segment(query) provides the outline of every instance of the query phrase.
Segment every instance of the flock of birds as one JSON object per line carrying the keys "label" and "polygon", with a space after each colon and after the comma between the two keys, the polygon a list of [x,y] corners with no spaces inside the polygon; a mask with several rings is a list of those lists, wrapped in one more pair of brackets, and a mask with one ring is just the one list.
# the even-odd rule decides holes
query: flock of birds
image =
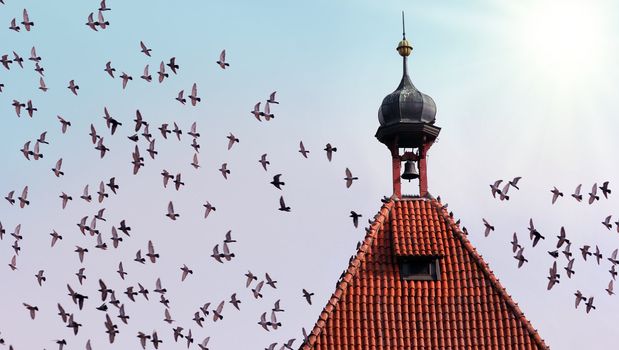
{"label": "flock of birds", "polygon": [[[87,276],[84,261],[92,249],[107,251],[109,241],[114,250],[131,237],[131,227],[126,219],[103,229],[98,226],[107,224],[106,208],[100,208],[94,215],[81,217],[76,224],[79,233],[92,238],[92,246],[74,246],[80,266],[75,274],[79,287],[66,283],[68,299],[57,303],[57,313],[60,320],[76,336],[85,325],[78,322],[82,308],[94,308],[101,312],[103,324],[102,330],[111,344],[130,319],[128,303],[138,303],[141,297],[148,302],[155,292],[162,307],[163,321],[170,325],[169,339],[185,342],[188,349],[193,345],[203,350],[208,350],[209,335],[198,342],[186,323],[191,322],[202,329],[208,322],[218,322],[224,319],[224,308],[228,305],[241,311],[242,299],[236,291],[228,299],[215,302],[206,302],[196,310],[191,320],[177,321],[173,319],[169,300],[160,277],[155,281],[152,290],[145,281],[119,289],[112,289],[102,278],[98,278],[100,302],[93,306],[94,294],[81,289]],[[111,151],[104,139],[114,137],[118,130],[129,130],[128,141],[135,144],[130,159],[133,174],[137,176],[146,163],[144,152],[153,160],[158,156],[156,141],[175,137],[180,142],[185,134],[190,137],[193,153],[190,164],[196,170],[200,168],[200,133],[195,121],[186,132],[176,122],[160,124],[157,128],[160,138],[150,132],[151,125],[137,109],[133,127],[125,126],[128,122],[114,116],[108,108],[103,108],[104,132],[92,122],[88,131],[90,141],[101,160]],[[557,264],[562,253],[566,260],[565,273],[569,279],[574,275],[574,263],[579,254],[584,262],[592,255],[599,266],[604,259],[598,246],[583,245],[574,256],[565,228],[561,227],[556,243],[548,253],[554,260],[549,270],[548,291],[560,282],[561,274]],[[85,202],[102,204],[121,189],[115,176],[99,182],[96,192],[92,192],[87,184],[78,198]],[[45,130],[36,140],[27,140],[19,151],[27,161],[43,160],[45,150],[50,144]],[[263,279],[249,271],[245,275],[245,287],[251,289],[251,298],[262,299],[264,285],[277,290],[277,282],[266,272]],[[285,311],[278,300],[258,317],[257,325],[266,331],[278,330],[282,325],[277,315]],[[249,112],[258,122],[269,121],[275,118],[272,107],[279,104],[274,90],[265,101],[257,102]],[[231,248],[236,242],[229,230],[222,241],[213,247],[211,257],[218,263],[223,264],[237,257]],[[93,31],[105,30],[110,24],[103,14],[111,10],[103,0],[96,12],[89,13],[85,24]],[[492,197],[502,200],[510,200],[509,188],[519,189],[520,176],[508,181],[498,180],[490,185]],[[144,249],[136,251],[132,264],[156,264],[160,256],[153,241],[149,240]],[[30,205],[29,187],[8,191],[4,198],[9,205],[25,209]],[[157,350],[167,339],[155,330],[151,332],[140,331],[136,336],[142,349],[152,346]],[[17,224],[9,235],[14,239],[12,246],[14,253],[7,264],[12,271],[19,271],[18,258],[21,252],[21,224]],[[168,71],[175,75],[181,70],[176,57],[171,57],[167,62],[161,61],[155,78],[160,84],[171,77]],[[42,65],[43,60],[33,46],[28,59],[39,76],[39,90],[45,93],[50,89],[45,82],[45,70]],[[183,105],[197,106],[202,100],[198,93],[197,83],[193,83],[188,95],[181,89],[173,99]],[[16,32],[33,30],[35,23],[24,8],[21,21],[13,17],[8,28]],[[26,62],[17,52],[0,55],[0,63],[7,71],[18,66],[23,69]],[[12,106],[17,117],[21,117],[24,110],[31,119],[38,110],[33,101],[29,99],[24,102],[13,99]],[[182,174],[163,169],[161,173],[163,189],[172,183],[177,192],[184,184]],[[592,204],[600,199],[599,190],[605,199],[612,193],[607,181],[601,186],[593,185],[586,202]],[[524,254],[524,245],[514,232],[511,244],[519,268],[528,261]],[[609,271],[611,279],[605,292],[614,295],[613,284],[617,275],[616,266],[619,262],[616,248],[606,259],[611,263]],[[584,301],[587,314],[595,308],[593,296],[586,297],[578,290],[574,293],[576,309]],[[532,248],[545,238],[530,218],[528,228]],[[23,300],[23,308],[34,321],[39,312],[51,312]],[[270,344],[265,350],[291,349],[297,339],[290,339],[283,342]],[[173,201],[169,201],[164,215],[174,222],[182,215],[175,210]],[[63,159],[58,158],[51,169],[53,176],[60,178],[64,176]],[[285,185],[282,173],[274,174],[270,184],[282,192]],[[344,172],[345,185],[349,189],[358,178],[347,167]],[[40,269],[33,276],[36,283],[43,288],[47,280],[45,269]],[[71,121],[57,115],[61,134],[67,133],[72,126]],[[58,197],[63,211],[74,199],[73,195],[63,192]],[[179,269],[181,283],[190,277],[194,271],[184,263]],[[224,48],[215,62],[223,70],[230,67]],[[111,79],[117,79],[116,69],[109,60],[102,70]],[[58,231],[52,229],[50,247],[54,248],[64,238]],[[70,79],[66,88],[77,97],[81,89],[75,79]],[[123,91],[133,79],[129,73],[121,72],[119,76]],[[119,261],[116,272],[122,282],[128,274],[124,266],[127,262]],[[338,148],[329,143],[323,148],[330,163]],[[267,153],[260,155],[258,163],[268,173],[270,163]],[[154,80],[147,63],[140,78],[149,84]],[[205,220],[217,208],[207,200],[203,205]],[[227,137],[227,149],[231,150],[240,140],[232,132]],[[225,161],[218,170],[226,181],[232,172]],[[150,58],[153,50],[141,40],[139,47],[142,54]],[[278,210],[284,212],[293,210],[280,195]],[[552,204],[565,195],[555,187],[551,190]],[[571,197],[580,202],[585,199],[578,184]],[[311,151],[300,141],[298,153],[306,159]],[[311,306],[313,293],[303,288],[300,294]],[[487,220],[483,219],[486,238],[495,228]],[[349,215],[357,228],[361,215],[352,210]],[[612,229],[612,216],[608,216],[601,222],[608,230]],[[70,343],[64,338],[54,341],[61,350]],[[0,221],[0,240],[4,240],[7,230]],[[89,339],[84,347],[89,350],[93,348]],[[65,304],[69,301],[74,304],[72,311]],[[0,345],[5,345],[5,340],[0,332]],[[140,140],[145,140],[146,145],[141,149]],[[6,87],[0,81],[0,93]],[[619,233],[619,221],[615,221],[616,228]],[[304,342],[308,333],[303,329]]]}
{"label": "flock of birds", "polygon": [[[111,248],[117,249],[123,242],[132,239],[132,228],[126,218],[115,225],[108,225],[105,208],[100,208],[94,215],[81,217],[76,224],[78,232],[83,236],[92,238],[92,245],[84,246],[76,245],[74,251],[79,262],[78,270],[75,274],[79,287],[70,282],[66,284],[69,299],[57,303],[58,318],[75,336],[86,326],[79,322],[81,309],[94,308],[101,312],[102,328],[110,344],[114,343],[117,336],[130,319],[128,303],[138,303],[141,297],[146,301],[156,293],[162,308],[163,321],[169,324],[185,324],[169,328],[169,335],[175,342],[184,341],[189,349],[193,344],[203,350],[208,350],[209,335],[198,342],[186,323],[193,322],[202,329],[208,322],[218,322],[224,318],[224,308],[229,305],[241,311],[242,299],[237,291],[227,299],[212,303],[206,302],[196,310],[191,320],[173,320],[171,306],[161,279],[157,278],[151,290],[145,281],[122,288],[111,288],[109,283],[102,278],[98,278],[98,304],[93,293],[82,289],[84,280],[88,278],[84,262],[93,250],[107,251]],[[129,130],[128,141],[135,144],[130,159],[133,174],[137,176],[146,163],[144,152],[154,161],[158,154],[156,142],[174,137],[180,142],[184,133],[190,137],[193,154],[190,165],[197,170],[200,166],[200,135],[196,121],[186,132],[176,122],[158,125],[160,139],[150,132],[151,125],[137,109],[133,127],[126,126],[127,122],[113,115],[108,108],[103,108],[104,132],[96,122],[89,125],[88,137],[100,160],[112,152],[105,139],[114,137],[118,130]],[[86,183],[79,197],[62,191],[58,197],[62,210],[78,199],[86,203],[103,204],[122,189],[116,177],[99,182],[95,193]],[[35,140],[27,140],[19,151],[28,162],[49,159],[43,155],[52,143],[46,130]],[[13,271],[20,272],[18,258],[22,253],[20,243],[23,238],[20,223],[9,233],[0,221],[0,241],[8,234],[14,240],[12,246],[14,253],[7,266]],[[251,297],[261,300],[265,285],[277,290],[277,282],[266,272],[263,279],[249,271],[245,275],[247,288],[251,288]],[[210,256],[218,263],[224,264],[236,257],[231,248],[236,241],[228,230],[222,242],[215,245]],[[269,311],[263,312],[258,318],[257,324],[266,331],[276,330],[282,326],[277,316],[284,311],[278,299]],[[262,101],[255,104],[249,113],[259,122],[275,119],[271,106],[279,104],[274,90],[267,98],[261,111]],[[112,24],[104,18],[104,13],[111,10],[103,0],[97,11],[88,14],[86,25],[94,31],[104,30]],[[136,251],[132,264],[156,264],[160,257],[153,240],[149,240],[145,248]],[[30,204],[29,189],[26,185],[22,190],[10,190],[4,197],[8,205],[26,209]],[[140,331],[136,336],[143,350],[149,346],[158,349],[167,338],[155,330],[151,332]],[[33,45],[28,59],[39,76],[39,90],[45,93],[50,89],[46,84],[42,58]],[[168,70],[176,75],[181,70],[175,56],[166,62],[161,61],[157,75],[159,84],[170,77]],[[198,94],[198,85],[194,83],[188,96],[181,89],[174,99],[184,105],[188,102],[194,107],[203,100]],[[14,99],[12,105],[19,119],[25,109],[29,118],[35,118],[37,110],[32,99],[22,102]],[[167,188],[171,181],[177,192],[184,184],[181,173],[172,173],[165,169],[161,172],[163,188]],[[28,11],[24,8],[22,21],[12,18],[9,29],[19,32],[22,28],[30,32],[36,23],[30,19]],[[11,58],[8,54],[1,55],[0,64],[9,71],[17,65],[23,69],[26,61],[14,50]],[[56,312],[40,308],[29,301],[23,301],[23,307],[33,321],[40,313]],[[53,161],[52,175],[58,178],[64,177],[63,157]],[[175,210],[173,201],[169,201],[164,215],[174,222],[182,215]],[[33,276],[39,287],[45,288],[47,278],[45,269],[40,269]],[[61,134],[70,133],[71,121],[57,115]],[[272,343],[265,349],[292,349],[294,338],[281,343]],[[111,79],[117,78],[116,69],[109,60],[101,71]],[[63,239],[63,235],[52,229],[50,246],[53,250]],[[193,274],[193,270],[185,264],[179,268],[181,283]],[[80,87],[75,79],[70,79],[66,88],[75,96],[79,96]],[[126,261],[119,261],[116,272],[122,282],[129,273],[125,270]],[[344,181],[348,189],[358,178],[346,167]],[[285,185],[281,174],[275,174],[270,183],[280,191]],[[226,50],[222,50],[216,64],[224,70],[231,66],[226,60]],[[123,91],[134,77],[123,71],[119,76]],[[142,41],[138,44],[141,53],[150,58],[153,50]],[[266,153],[257,161],[265,171],[269,171],[270,162]],[[227,149],[231,150],[240,141],[233,133],[229,133]],[[204,220],[217,208],[207,200],[204,205]],[[147,63],[140,78],[150,84],[153,80]],[[328,143],[324,149],[330,163],[337,148]],[[218,170],[226,181],[231,172],[226,162]],[[292,210],[281,195],[278,211],[288,212]],[[311,306],[313,293],[303,288],[300,294]],[[310,151],[301,140],[298,153],[307,159]],[[54,341],[61,350],[71,341],[63,338]],[[354,227],[358,227],[358,219],[361,215],[351,211]],[[84,348],[93,349],[89,338]],[[6,344],[0,332],[0,345]],[[74,304],[72,309],[65,304],[69,301]],[[147,146],[140,148],[142,138]],[[0,93],[6,87],[0,83]],[[308,333],[303,329],[304,340]]]}
{"label": "flock of birds", "polygon": [[[588,257],[593,256],[598,266],[604,261],[604,255],[597,244],[594,251],[591,245],[585,244],[579,248],[580,254],[571,250],[572,244],[566,233],[565,227],[561,227],[559,233],[556,237],[557,241],[547,253],[552,257],[553,261],[549,270],[547,290],[551,290],[555,285],[560,283],[561,273],[556,264],[562,254],[566,261],[564,268],[567,278],[571,278],[575,274],[574,265],[578,256],[582,256],[582,261],[586,262]],[[600,192],[606,200],[612,192],[609,186],[609,181],[604,181],[600,187],[597,183],[593,184],[587,198],[581,193],[582,184],[578,184],[570,196],[579,203],[585,200],[590,205],[600,200]],[[502,200],[509,200],[508,190],[512,187],[519,191],[518,183],[522,177],[516,177],[501,186],[504,181],[500,179],[489,185],[493,197]],[[609,295],[614,295],[614,281],[616,280],[619,249],[614,249],[607,258],[610,263],[608,272],[611,278],[605,291]],[[519,269],[528,261],[524,254],[524,245],[519,241],[517,233],[514,232],[510,243]],[[535,226],[534,222],[531,217],[527,228],[532,248],[536,247],[540,241],[547,238]],[[585,302],[585,309],[587,313],[596,308],[594,304],[594,296],[585,297],[579,289],[575,291],[575,308],[578,308],[581,302]],[[555,204],[559,198],[564,197],[564,193],[560,191],[557,187],[553,187],[551,191],[551,205]],[[484,228],[484,236],[488,237],[495,227],[482,217]],[[601,223],[606,229],[610,230],[614,227],[611,222],[613,215],[608,215]],[[614,222],[617,231],[619,234],[619,220]]]}

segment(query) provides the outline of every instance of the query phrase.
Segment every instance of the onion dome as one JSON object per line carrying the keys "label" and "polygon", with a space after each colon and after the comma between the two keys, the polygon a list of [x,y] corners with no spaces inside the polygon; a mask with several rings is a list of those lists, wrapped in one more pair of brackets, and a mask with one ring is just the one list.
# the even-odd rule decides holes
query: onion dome
{"label": "onion dome", "polygon": [[413,85],[407,71],[407,57],[412,53],[412,47],[405,38],[398,43],[397,51],[403,58],[403,76],[397,89],[385,97],[378,111],[378,118],[381,126],[397,123],[426,123],[433,124],[435,120],[436,110],[436,106],[434,100],[429,96],[421,92]]}
{"label": "onion dome", "polygon": [[399,42],[397,50],[403,59],[403,75],[398,88],[384,98],[378,112],[378,117],[380,125],[375,135],[379,141],[390,147],[394,145],[400,148],[418,147],[428,142],[434,142],[440,131],[439,127],[435,126],[436,104],[431,97],[419,91],[412,83],[407,70],[407,59],[414,49],[403,34],[403,39]]}

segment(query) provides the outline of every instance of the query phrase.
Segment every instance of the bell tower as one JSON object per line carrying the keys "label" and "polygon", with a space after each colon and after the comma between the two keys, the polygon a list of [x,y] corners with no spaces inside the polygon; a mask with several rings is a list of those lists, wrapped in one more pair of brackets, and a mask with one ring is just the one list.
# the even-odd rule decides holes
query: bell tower
{"label": "bell tower", "polygon": [[[385,97],[378,111],[378,117],[380,125],[375,136],[379,141],[387,146],[391,153],[392,163],[393,194],[398,198],[402,197],[401,186],[401,177],[408,180],[419,179],[419,195],[423,197],[428,194],[427,171],[427,153],[439,134],[441,128],[434,125],[436,112],[436,105],[431,97],[419,91],[412,83],[408,73],[407,60],[413,49],[405,36],[404,13],[402,13],[403,39],[398,43],[397,51],[403,59],[403,76],[397,89]],[[401,174],[401,163],[406,161],[404,173]]]}

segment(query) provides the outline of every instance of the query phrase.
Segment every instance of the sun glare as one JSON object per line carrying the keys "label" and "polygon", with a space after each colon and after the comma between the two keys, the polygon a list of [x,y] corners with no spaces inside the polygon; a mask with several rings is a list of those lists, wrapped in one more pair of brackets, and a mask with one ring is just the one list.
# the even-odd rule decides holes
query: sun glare
{"label": "sun glare", "polygon": [[516,24],[516,38],[522,58],[536,69],[536,74],[545,79],[555,83],[561,84],[569,81],[578,82],[588,79],[598,70],[605,57],[605,47],[607,43],[605,35],[604,24],[606,17],[602,9],[596,6],[596,2],[567,0],[561,1],[541,0],[534,3],[527,2],[527,5],[520,9],[519,18]]}

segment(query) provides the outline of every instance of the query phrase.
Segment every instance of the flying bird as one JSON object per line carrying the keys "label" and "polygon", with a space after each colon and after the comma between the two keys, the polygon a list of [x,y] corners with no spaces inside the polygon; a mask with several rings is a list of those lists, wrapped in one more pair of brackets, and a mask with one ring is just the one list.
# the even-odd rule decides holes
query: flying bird
{"label": "flying bird", "polygon": [[15,109],[16,115],[19,117],[17,118],[21,117],[21,108],[25,108],[26,106],[27,105],[16,100],[13,100],[12,105]]}
{"label": "flying bird", "polygon": [[362,217],[362,215],[355,212],[356,211],[351,211],[350,214],[351,219],[352,217],[354,227],[357,228],[358,228],[358,221],[359,217]]}
{"label": "flying bird", "polygon": [[27,160],[30,160],[30,156],[32,152],[31,150],[30,152],[30,147],[31,141],[27,141],[24,145],[20,150],[24,156]]}
{"label": "flying bird", "polygon": [[71,122],[64,119],[60,116],[58,115],[57,117],[59,121],[61,124],[61,130],[63,134],[66,133],[67,130],[70,125],[71,127]]}
{"label": "flying bird", "polygon": [[568,278],[571,278],[572,275],[576,273],[575,272],[573,269],[573,266],[575,259],[570,259],[568,262],[567,266],[563,268],[566,270]]}
{"label": "flying bird", "polygon": [[582,199],[582,195],[580,194],[582,185],[583,184],[579,184],[575,189],[574,193],[571,196],[577,200],[579,203]]}
{"label": "flying bird", "polygon": [[307,159],[307,154],[311,152],[310,151],[305,149],[305,147],[302,141],[301,140],[299,145],[300,149],[299,151],[305,159],[306,157]]}
{"label": "flying bird", "polygon": [[92,12],[88,15],[87,20],[88,21],[84,24],[86,25],[92,29],[94,31],[98,31],[97,28],[97,27],[99,24],[99,22],[95,21],[94,18],[94,13]]}
{"label": "flying bird", "polygon": [[114,72],[117,70],[111,66],[111,61],[108,61],[105,66],[105,67],[104,71],[108,73],[112,78],[116,78],[114,76]]}
{"label": "flying bird", "polygon": [[519,248],[523,248],[522,247],[518,242],[518,240],[516,232],[514,232],[512,240],[510,243],[512,244],[512,251],[515,253]]}
{"label": "flying bird", "polygon": [[559,196],[563,197],[563,193],[560,191],[555,187],[554,186],[551,192],[553,195],[552,200],[552,204],[554,204]]}
{"label": "flying bird", "polygon": [[270,105],[267,101],[267,103],[265,103],[265,107],[263,112],[261,112],[261,116],[264,116],[266,121],[268,121],[273,118],[275,117],[273,113],[271,113],[270,109]]}
{"label": "flying bird", "polygon": [[606,199],[608,199],[608,195],[611,194],[612,191],[611,190],[608,186],[609,185],[609,181],[605,181],[602,186],[599,187],[599,188],[602,192],[602,193]]}
{"label": "flying bird", "polygon": [[508,183],[506,183],[501,190],[499,194],[499,198],[501,201],[505,200],[509,200],[510,197],[507,194],[509,190],[510,186],[510,184]]}
{"label": "flying bird", "polygon": [[286,206],[286,204],[284,200],[283,196],[280,196],[280,201],[279,199],[280,207],[277,209],[281,211],[290,212],[291,210],[292,209],[288,206]]}
{"label": "flying bird", "polygon": [[26,104],[26,111],[27,111],[30,118],[32,118],[35,111],[38,111],[38,109],[34,107],[33,108],[33,104],[31,100],[28,100]]}
{"label": "flying bird", "polygon": [[114,194],[117,194],[116,190],[118,190],[120,186],[115,183],[116,181],[115,177],[112,177],[106,185],[107,186],[109,187]]}
{"label": "flying bird", "polygon": [[205,207],[205,211],[204,218],[206,219],[212,211],[216,211],[216,207],[212,206],[208,200],[206,204],[203,204],[203,207]]}
{"label": "flying bird", "polygon": [[220,255],[228,261],[230,261],[235,255],[234,253],[230,253],[228,244],[225,242],[224,241],[223,248],[223,254]]}
{"label": "flying bird", "polygon": [[176,61],[176,57],[172,57],[171,59],[170,57],[169,63],[166,64],[172,71],[175,74],[177,74],[177,70],[179,69],[179,65],[174,61]]}
{"label": "flying bird", "polygon": [[106,6],[106,0],[101,0],[99,9],[97,10],[102,11],[107,11],[112,10]]}
{"label": "flying bird", "polygon": [[273,91],[270,95],[268,99],[267,100],[268,103],[275,104],[279,104],[279,102],[275,100],[276,91]]}
{"label": "flying bird", "polygon": [[223,262],[221,259],[223,256],[224,255],[219,252],[219,244],[216,244],[213,248],[213,254],[210,256],[212,257],[217,261],[220,263],[224,263]]}
{"label": "flying bird", "polygon": [[140,41],[141,52],[145,54],[146,56],[151,57],[150,51],[151,53],[152,49],[148,48],[143,42],[144,41]]}
{"label": "flying bird", "polygon": [[69,86],[67,87],[75,96],[79,95],[77,93],[77,90],[79,90],[79,86],[77,84],[76,85],[74,80],[70,80],[69,82]]}
{"label": "flying bird", "polygon": [[31,319],[34,320],[36,316],[36,312],[40,310],[39,309],[37,306],[32,306],[26,303],[23,303],[23,304],[29,312]]}
{"label": "flying bird", "polygon": [[331,162],[333,153],[337,151],[337,148],[332,146],[330,143],[327,143],[325,148],[324,149],[326,152],[327,158],[329,162]]}
{"label": "flying bird", "polygon": [[586,312],[589,313],[591,309],[596,309],[596,308],[593,304],[594,297],[589,297],[585,305],[586,305]]}
{"label": "flying bird", "polygon": [[612,215],[608,215],[601,223],[609,230],[613,229],[612,228],[612,227],[611,221]]}
{"label": "flying bird", "polygon": [[277,289],[276,285],[277,281],[272,279],[268,273],[265,273],[266,284],[270,286],[275,289]]}
{"label": "flying bird", "polygon": [[219,60],[216,63],[223,69],[224,69],[228,66],[231,66],[225,61],[226,57],[226,50],[224,49],[220,54]]}
{"label": "flying bird", "polygon": [[515,177],[510,181],[508,182],[509,184],[510,185],[518,190],[519,190],[519,186],[518,188],[517,184],[521,178],[521,177],[517,176],[519,177]]}
{"label": "flying bird", "polygon": [[354,180],[358,180],[358,177],[353,177],[351,172],[348,167],[345,171],[346,177],[343,179],[346,180],[346,186],[348,189],[352,185]]}
{"label": "flying bird", "polygon": [[599,196],[597,194],[597,188],[598,190],[597,183],[596,184],[595,182],[590,193],[589,194],[589,198],[588,203],[591,204],[595,201],[598,200],[599,200]]}
{"label": "flying bird", "polygon": [[[188,97],[190,98],[192,106],[196,106],[197,102],[201,102],[201,98],[197,96],[197,85],[195,82],[192,87],[192,91],[190,95]],[[238,143],[238,140],[237,141]]]}
{"label": "flying bird", "polygon": [[20,208],[24,208],[26,206],[30,204],[30,202],[31,201],[27,200],[28,192],[28,186],[25,186],[22,192],[21,196],[18,197],[19,203]]}
{"label": "flying bird", "polygon": [[144,69],[143,72],[143,74],[139,77],[142,79],[146,81],[147,82],[151,82],[152,80],[152,76],[149,72],[149,65],[147,64]]}
{"label": "flying bird", "polygon": [[587,298],[583,296],[581,292],[578,290],[573,294],[576,296],[575,303],[575,308],[577,309],[581,301],[586,301],[587,299]]}
{"label": "flying bird", "polygon": [[225,243],[233,243],[237,242],[236,240],[232,239],[232,235],[231,234],[232,230],[228,230],[225,235],[224,242]]}
{"label": "flying bird", "polygon": [[53,229],[51,234],[50,232],[50,236],[52,236],[51,245],[51,247],[54,247],[58,240],[62,240],[63,237],[54,230]]}
{"label": "flying bird", "polygon": [[102,11],[98,11],[98,24],[101,29],[106,29],[107,26],[109,26],[110,22],[105,20],[104,16]]}
{"label": "flying bird", "polygon": [[193,274],[193,270],[192,270],[184,264],[183,263],[183,267],[180,268],[182,272],[181,281],[184,281],[189,274]]}
{"label": "flying bird", "polygon": [[21,68],[25,68],[23,66],[23,58],[14,51],[13,52],[14,57],[13,59],[13,63],[17,63]]}
{"label": "flying bird", "polygon": [[125,89],[129,80],[133,80],[133,78],[129,75],[124,72],[123,71],[121,76],[122,82],[122,86],[123,90]]}
{"label": "flying bird", "polygon": [[272,309],[273,312],[284,312],[284,308],[283,310],[280,306],[280,301],[279,299],[274,303],[274,307]]}
{"label": "flying bird", "polygon": [[267,165],[270,165],[270,162],[266,159],[267,155],[266,153],[262,155],[260,160],[258,161],[262,166],[265,171],[267,171]]}
{"label": "flying bird", "polygon": [[13,271],[17,270],[16,257],[16,255],[13,255],[9,264],[8,265],[11,269]]}
{"label": "flying bird", "polygon": [[555,237],[559,238],[558,239],[557,246],[555,247],[559,248],[565,243],[566,243],[570,244],[570,240],[566,238],[566,232],[563,226],[562,226],[560,230],[560,235]]}
{"label": "flying bird", "polygon": [[518,251],[516,255],[514,257],[517,261],[518,259],[518,268],[520,268],[525,262],[529,262],[528,261],[523,255],[524,247],[521,247]]}
{"label": "flying bird", "polygon": [[593,256],[597,257],[596,258],[597,264],[600,265],[600,261],[602,260],[603,256],[600,251],[598,246],[596,244],[596,250],[594,254],[593,252]]}
{"label": "flying bird", "polygon": [[181,90],[177,95],[177,97],[175,99],[180,102],[180,103],[184,105],[186,103],[186,99],[183,97],[184,93],[184,90]]}
{"label": "flying bird", "polygon": [[196,169],[198,169],[200,167],[199,163],[198,154],[196,153],[194,153],[192,162],[189,164],[191,165]]}
{"label": "flying bird", "polygon": [[557,261],[553,262],[553,266],[549,269],[549,276],[546,278],[549,280],[547,288],[547,290],[551,290],[552,288],[555,284],[560,282],[559,279],[560,275],[557,272],[557,266],[556,262]]}
{"label": "flying bird", "polygon": [[494,198],[496,198],[496,194],[499,193],[500,195],[501,191],[499,187],[503,180],[497,180],[492,184],[490,184],[491,192]]}
{"label": "flying bird", "polygon": [[210,337],[206,337],[202,342],[203,343],[198,344],[199,348],[202,350],[209,350],[209,348],[207,346],[210,339]]}
{"label": "flying bird", "polygon": [[25,8],[23,11],[23,20],[21,23],[27,31],[30,31],[31,27],[35,26],[34,25],[34,21],[33,23],[29,18],[28,12]]}
{"label": "flying bird", "polygon": [[222,175],[227,181],[227,175],[230,174],[230,170],[228,169],[227,168],[227,163],[223,163],[220,169],[219,170],[222,174]]}
{"label": "flying bird", "polygon": [[259,121],[261,121],[260,117],[263,115],[261,111],[260,110],[260,106],[261,102],[257,102],[259,103],[256,103],[252,111],[249,112]]}
{"label": "flying bird", "polygon": [[277,174],[273,176],[273,180],[270,183],[278,189],[281,190],[281,186],[285,185],[285,183],[281,181],[280,182],[280,178],[282,174]]}
{"label": "flying bird", "polygon": [[219,320],[223,319],[222,311],[225,304],[225,301],[221,301],[217,308],[214,310],[213,311],[213,321],[215,322]]}
{"label": "flying bird", "polygon": [[61,171],[62,162],[62,158],[60,158],[56,163],[54,168],[51,169],[54,174],[57,177],[59,177],[65,173]]}
{"label": "flying bird", "polygon": [[9,63],[10,65],[13,61],[9,59],[7,54],[0,56],[0,64],[1,64],[6,68],[4,69],[10,70]]}
{"label": "flying bird", "polygon": [[174,212],[174,209],[172,201],[169,201],[167,212],[166,216],[170,218],[172,220],[176,220],[180,215]]}
{"label": "flying bird", "polygon": [[156,259],[160,257],[160,255],[156,253],[155,254],[154,246],[151,240],[149,240],[148,243],[148,252],[145,256],[149,257],[151,263],[156,263]]}
{"label": "flying bird", "polygon": [[195,122],[193,122],[190,128],[190,131],[186,133],[191,136],[195,139],[200,137],[200,133],[198,132],[197,131],[197,123]]}
{"label": "flying bird", "polygon": [[44,80],[43,77],[40,77],[39,82],[39,89],[44,92],[47,92],[48,88],[46,85]]}
{"label": "flying bird", "polygon": [[19,32],[21,28],[21,27],[17,25],[16,18],[13,18],[10,22],[10,27],[8,28],[17,32]]}
{"label": "flying bird", "polygon": [[230,303],[238,310],[240,310],[239,305],[241,302],[241,300],[237,299],[236,294],[238,293],[233,293],[231,296],[229,303]]}
{"label": "flying bird", "polygon": [[231,132],[227,137],[228,141],[228,150],[230,150],[232,148],[234,144],[239,142],[239,139],[235,137]]}
{"label": "flying bird", "polygon": [[159,83],[162,83],[164,79],[169,77],[169,74],[165,72],[165,65],[163,61],[161,61],[160,64],[160,68],[158,72],[158,79]]}
{"label": "flying bird", "polygon": [[264,296],[260,293],[265,281],[261,281],[257,283],[255,288],[252,289],[252,292],[255,299],[261,298]]}
{"label": "flying bird", "polygon": [[44,275],[44,270],[39,270],[37,274],[35,276],[40,287],[41,285],[42,287],[42,282],[46,281],[46,277]]}
{"label": "flying bird", "polygon": [[305,298],[309,305],[312,305],[311,297],[315,294],[309,292],[305,289],[302,290],[303,294],[304,299]]}
{"label": "flying bird", "polygon": [[495,229],[493,225],[490,225],[486,219],[482,218],[483,223],[485,227],[485,231],[484,233],[485,237],[488,237],[489,233]]}
{"label": "flying bird", "polygon": [[613,290],[613,282],[614,284],[613,280],[610,280],[607,288],[605,289],[608,294],[611,295],[615,294]]}
{"label": "flying bird", "polygon": [[31,49],[30,54],[31,54],[29,60],[33,61],[33,62],[37,63],[41,61],[41,57],[37,55],[36,50],[37,49],[33,46]]}

